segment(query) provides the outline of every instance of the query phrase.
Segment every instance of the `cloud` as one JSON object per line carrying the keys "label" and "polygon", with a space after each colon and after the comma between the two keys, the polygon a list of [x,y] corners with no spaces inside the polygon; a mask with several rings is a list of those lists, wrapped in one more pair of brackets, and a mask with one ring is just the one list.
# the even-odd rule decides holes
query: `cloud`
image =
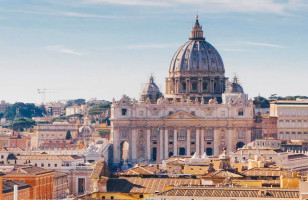
{"label": "cloud", "polygon": [[257,46],[269,47],[274,48],[288,48],[288,47],[276,44],[269,43],[265,43],[251,42],[241,42],[248,45]]}
{"label": "cloud", "polygon": [[99,4],[103,3],[114,4],[122,5],[133,6],[160,6],[158,7],[167,6],[171,6],[170,1],[170,0],[161,1],[157,0],[84,0],[84,2],[91,4]]}
{"label": "cloud", "polygon": [[125,49],[133,49],[137,50],[142,49],[160,49],[173,47],[177,47],[180,45],[176,43],[177,44],[148,44],[136,45],[132,45],[122,46],[118,48]]}
{"label": "cloud", "polygon": [[59,13],[61,16],[61,14],[65,16],[72,17],[88,18],[99,18],[112,19],[119,18],[118,16],[104,15],[103,15],[87,14],[75,12],[62,12],[64,13]]}
{"label": "cloud", "polygon": [[143,6],[172,7],[185,6],[186,10],[189,7],[197,7],[200,11],[204,10],[208,13],[231,12],[240,12],[245,13],[254,12],[271,13],[282,14],[286,14],[286,11],[302,9],[308,6],[307,2],[304,0],[288,0],[284,1],[270,0],[192,0],[166,0],[162,1],[158,0],[81,0],[82,2],[90,4],[111,4],[127,6]]}
{"label": "cloud", "polygon": [[88,18],[97,18],[112,19],[116,19],[120,18],[119,16],[105,15],[101,15],[91,14],[76,12],[59,12],[49,11],[31,10],[13,10],[1,9],[0,7],[0,11],[4,12],[13,13],[17,13],[35,15],[41,15],[60,16],[69,17]]}
{"label": "cloud", "polygon": [[230,52],[246,52],[249,51],[245,49],[241,49],[229,48],[220,48],[221,51]]}
{"label": "cloud", "polygon": [[61,53],[65,54],[76,55],[74,56],[79,56],[83,55],[83,54],[75,50],[67,48],[62,45],[53,45],[49,46],[46,46],[45,49],[52,51]]}

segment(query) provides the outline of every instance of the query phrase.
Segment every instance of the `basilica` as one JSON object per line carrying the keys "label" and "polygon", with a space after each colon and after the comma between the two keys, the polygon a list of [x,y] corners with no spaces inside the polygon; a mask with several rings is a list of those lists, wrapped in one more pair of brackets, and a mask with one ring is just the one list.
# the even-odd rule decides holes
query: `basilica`
{"label": "basilica", "polygon": [[111,107],[111,122],[112,164],[117,165],[124,162],[132,163],[143,162],[159,162],[172,156],[190,156],[194,154],[198,156],[218,156],[225,148],[228,153],[233,152],[251,141],[251,131],[253,124],[253,103],[244,92],[236,76],[231,80],[225,77],[225,70],[222,58],[218,52],[204,37],[202,27],[199,23],[198,16],[192,28],[189,40],[176,51],[171,61],[169,69],[169,75],[166,79],[166,94],[161,93],[152,76],[146,85],[139,100],[124,95],[118,101],[113,100]]}

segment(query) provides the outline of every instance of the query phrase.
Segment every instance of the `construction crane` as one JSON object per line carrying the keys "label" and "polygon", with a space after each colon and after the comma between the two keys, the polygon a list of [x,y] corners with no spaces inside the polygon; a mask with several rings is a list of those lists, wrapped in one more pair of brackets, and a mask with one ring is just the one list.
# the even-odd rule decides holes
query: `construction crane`
{"label": "construction crane", "polygon": [[42,88],[44,89],[37,89],[38,93],[41,94],[42,94],[42,104],[44,104],[46,99],[46,88]]}

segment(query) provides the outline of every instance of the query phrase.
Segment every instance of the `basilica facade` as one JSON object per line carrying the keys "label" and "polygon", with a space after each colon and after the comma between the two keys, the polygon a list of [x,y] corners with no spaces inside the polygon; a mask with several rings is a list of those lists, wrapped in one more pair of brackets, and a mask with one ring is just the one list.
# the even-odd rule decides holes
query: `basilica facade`
{"label": "basilica facade", "polygon": [[251,131],[253,124],[253,103],[244,92],[236,77],[231,81],[226,78],[224,65],[221,57],[215,48],[204,39],[202,27],[197,16],[195,23],[192,28],[189,40],[178,49],[172,58],[169,70],[169,75],[166,79],[166,94],[161,93],[152,76],[146,85],[139,100],[132,99],[125,95],[118,101],[113,100],[111,107],[111,124],[112,160],[113,164],[119,164],[125,161],[131,163],[146,161],[159,163],[164,159],[173,156],[190,156],[194,154],[201,156],[205,154],[209,156],[219,155],[225,147],[228,153],[237,149],[251,141]]}

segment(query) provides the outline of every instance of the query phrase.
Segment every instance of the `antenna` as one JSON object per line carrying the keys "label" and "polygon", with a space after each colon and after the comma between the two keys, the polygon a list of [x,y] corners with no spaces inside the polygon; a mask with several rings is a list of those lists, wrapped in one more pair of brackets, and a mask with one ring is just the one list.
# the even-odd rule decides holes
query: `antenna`
{"label": "antenna", "polygon": [[46,88],[42,88],[44,89],[37,89],[38,93],[41,94],[42,94],[42,104],[44,104],[46,99]]}

